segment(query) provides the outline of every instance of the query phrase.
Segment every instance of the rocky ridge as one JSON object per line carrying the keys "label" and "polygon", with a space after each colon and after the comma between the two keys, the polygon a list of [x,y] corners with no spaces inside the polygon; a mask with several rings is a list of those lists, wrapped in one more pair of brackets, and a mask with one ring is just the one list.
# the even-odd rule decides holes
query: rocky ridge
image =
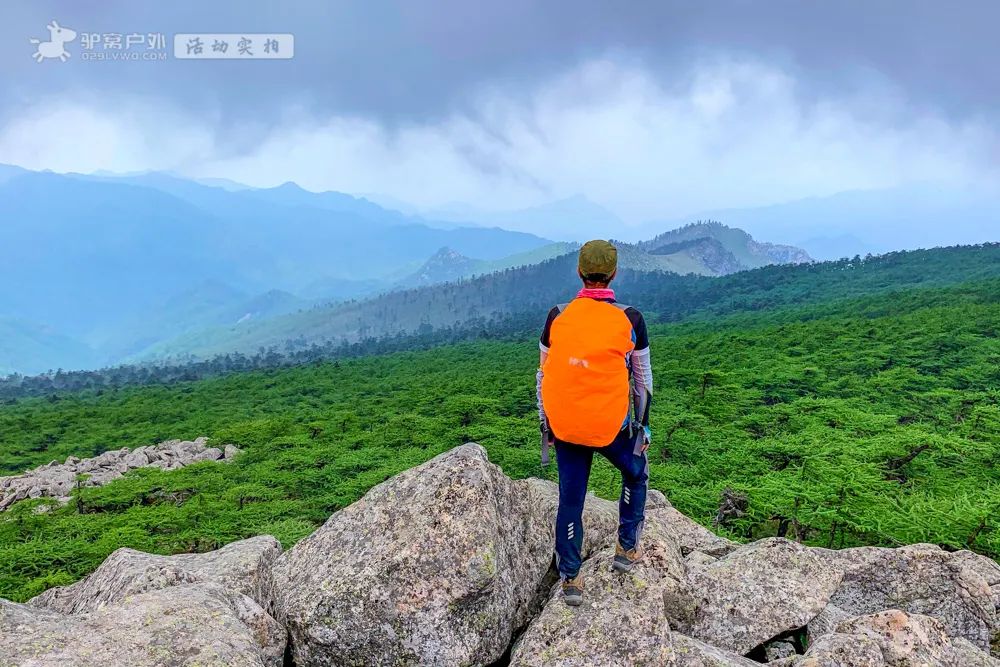
{"label": "rocky ridge", "polygon": [[1000,659],[989,654],[999,635],[1000,565],[970,552],[949,553],[931,545],[829,551],[774,537],[743,545],[725,540],[681,514],[658,492],[650,492],[643,540],[646,556],[628,575],[612,573],[617,506],[592,496],[587,500],[585,554],[586,600],[579,609],[564,605],[552,566],[552,528],[559,490],[554,483],[536,479],[511,480],[473,443],[442,454],[371,489],[360,501],[332,515],[320,529],[283,553],[274,538],[262,536],[236,542],[210,553],[158,556],[120,548],[82,582],[49,590],[24,605],[0,600],[0,666],[111,665],[267,665],[593,666],[748,667],[762,662],[783,667],[1000,667]]}
{"label": "rocky ridge", "polygon": [[231,444],[220,448],[207,446],[207,438],[199,438],[193,441],[171,440],[156,445],[107,451],[96,457],[84,459],[71,456],[64,462],[53,461],[20,475],[0,477],[0,513],[22,500],[49,497],[61,503],[67,503],[76,484],[88,487],[102,485],[119,478],[131,470],[144,467],[154,467],[170,471],[202,460],[217,460],[228,461],[241,451]]}

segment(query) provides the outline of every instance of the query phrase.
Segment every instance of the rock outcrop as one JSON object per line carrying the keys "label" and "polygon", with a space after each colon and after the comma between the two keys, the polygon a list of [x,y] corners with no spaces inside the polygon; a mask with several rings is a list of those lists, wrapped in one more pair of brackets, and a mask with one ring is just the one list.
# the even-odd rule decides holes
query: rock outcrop
{"label": "rock outcrop", "polygon": [[1000,634],[995,604],[1000,565],[970,552],[949,553],[931,545],[829,551],[774,537],[742,546],[719,537],[679,513],[658,491],[649,493],[643,538],[645,556],[626,576],[610,570],[617,523],[617,504],[591,497],[586,501],[584,554],[585,602],[575,609],[564,605],[552,563],[553,526],[559,491],[553,483],[535,479],[513,481],[488,460],[482,447],[469,443],[382,483],[283,554],[275,539],[265,536],[238,541],[211,553],[158,556],[121,548],[81,582],[46,592],[23,605],[0,600],[0,666],[112,665],[383,666],[393,665],[563,667],[748,667],[765,662],[776,667],[1000,667],[988,649]]}
{"label": "rock outcrop", "polygon": [[213,552],[165,556],[145,553],[126,548],[116,550],[91,575],[69,586],[52,588],[29,601],[30,605],[66,614],[75,614],[94,611],[111,604],[119,603],[135,595],[179,585],[209,582],[220,584],[227,590],[247,596],[270,613],[274,607],[272,567],[282,550],[277,540],[270,536],[260,536],[228,544]]}
{"label": "rock outcrop", "polygon": [[[274,569],[279,616],[288,626],[297,665],[363,664],[368,665],[486,665],[503,655],[515,631],[525,623],[546,586],[552,555],[552,523],[557,496],[554,486],[533,481],[512,481],[493,465],[480,445],[470,444],[451,450],[370,490],[361,500],[333,515],[321,528],[282,555]],[[591,543],[612,529],[610,513],[595,502]]]}
{"label": "rock outcrop", "polygon": [[[541,667],[551,665],[610,667],[626,664],[672,665],[674,655],[669,620],[664,611],[665,599],[675,599],[684,589],[685,569],[679,544],[674,536],[657,524],[650,525],[643,536],[644,558],[628,575],[619,575],[611,570],[615,547],[609,545],[587,559],[581,570],[586,585],[586,603],[576,610],[569,610],[563,602],[558,583],[553,587],[543,611],[529,626],[513,653],[511,664],[522,667]],[[653,514],[662,510],[652,510],[647,514]]]}
{"label": "rock outcrop", "polygon": [[891,609],[934,617],[943,624],[950,636],[964,638],[985,651],[989,651],[992,638],[1000,627],[991,589],[983,575],[991,576],[993,570],[969,552],[948,553],[933,545],[912,545],[895,549],[868,547],[832,551],[816,550],[830,565],[843,571],[843,581],[829,601],[848,615],[855,616]]}
{"label": "rock outcrop", "polygon": [[161,667],[169,665],[280,667],[285,643],[284,630],[253,601],[217,583],[174,586],[127,597],[121,601],[86,613],[68,615],[0,600],[0,665],[32,667],[108,667],[116,665],[135,667]]}
{"label": "rock outcrop", "polygon": [[948,667],[1000,667],[1000,660],[994,659],[963,638],[957,638],[950,634],[942,622],[934,618],[917,614],[908,614],[899,610],[888,610],[869,615],[860,616],[840,623],[835,633],[822,636],[811,646],[802,659],[793,663],[797,667],[915,667],[921,666]]}
{"label": "rock outcrop", "polygon": [[272,618],[273,598],[272,567],[282,548],[272,536],[260,536],[228,544],[219,550],[202,554],[154,555],[123,548],[115,551],[93,574],[70,586],[51,589],[22,605],[0,601],[0,664],[45,667],[60,665],[129,665],[151,667],[170,664],[199,665],[281,665],[286,643],[286,630]]}
{"label": "rock outcrop", "polygon": [[698,601],[694,620],[689,632],[693,637],[736,653],[743,654],[779,635],[803,627],[826,607],[841,581],[842,572],[828,565],[809,548],[783,538],[771,538],[741,547],[724,558],[692,571],[689,582]]}
{"label": "rock outcrop", "polygon": [[143,467],[156,467],[165,470],[172,470],[205,460],[229,460],[239,453],[239,449],[229,444],[222,449],[208,446],[206,438],[199,438],[194,441],[171,440],[156,445],[140,447],[133,450],[126,448],[107,451],[96,457],[83,459],[71,456],[63,463],[54,461],[20,475],[5,477],[0,477],[0,513],[21,500],[50,497],[61,503],[67,503],[73,490],[78,484],[89,487],[100,486],[119,478],[131,470]]}

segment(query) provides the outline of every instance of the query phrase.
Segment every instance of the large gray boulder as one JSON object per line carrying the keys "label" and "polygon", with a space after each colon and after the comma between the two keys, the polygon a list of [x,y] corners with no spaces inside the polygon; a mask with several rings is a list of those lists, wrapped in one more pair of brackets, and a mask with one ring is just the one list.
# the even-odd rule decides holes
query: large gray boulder
{"label": "large gray boulder", "polygon": [[667,525],[674,535],[679,544],[684,555],[708,555],[716,558],[724,556],[737,549],[740,545],[717,535],[710,530],[678,511],[665,497],[660,491],[650,489],[647,499],[647,507],[651,510],[657,510],[656,514],[659,521]]}
{"label": "large gray boulder", "polygon": [[488,461],[484,448],[470,443],[442,454],[371,489],[362,499],[335,514],[319,529],[279,557],[274,570],[279,617],[288,627],[296,665],[487,665],[504,654],[515,630],[526,623],[540,593],[544,592],[552,554],[553,518],[537,492],[536,483],[514,482]]}
{"label": "large gray boulder", "polygon": [[628,575],[616,574],[611,568],[614,550],[610,545],[586,560],[581,571],[585,582],[585,603],[576,608],[565,606],[559,585],[553,586],[546,605],[517,642],[511,657],[511,667],[617,667],[623,665],[640,665],[682,667],[752,667],[756,663],[741,656],[671,630],[675,626],[690,620],[694,607],[694,600],[687,586],[686,569],[681,541],[688,532],[676,530],[677,518],[659,494],[651,494],[651,503],[647,505],[646,526],[642,540],[645,555]]}
{"label": "large gray boulder", "polygon": [[786,539],[771,538],[743,546],[722,559],[689,570],[690,587],[698,603],[691,626],[686,632],[695,638],[738,654],[745,654],[778,635],[804,626],[826,607],[841,581],[841,572],[827,563],[808,548]]}
{"label": "large gray boulder", "polygon": [[810,645],[814,643],[822,636],[836,632],[836,629],[839,623],[855,616],[850,614],[833,604],[828,604],[822,611],[807,624],[807,640]]}
{"label": "large gray boulder", "polygon": [[611,570],[615,547],[607,547],[585,561],[581,571],[585,584],[585,602],[575,609],[564,605],[559,584],[553,586],[547,603],[539,616],[533,621],[519,641],[511,657],[511,667],[611,667],[621,665],[676,665],[668,618],[665,614],[665,598],[676,598],[685,585],[685,569],[679,546],[673,536],[650,521],[647,515],[648,528],[642,539],[645,555],[627,576]]}
{"label": "large gray boulder", "polygon": [[[795,667],[888,667],[885,659],[877,641],[870,637],[833,633],[820,637],[809,649],[803,658],[793,663]],[[931,667],[929,664],[921,667]]]}
{"label": "large gray boulder", "polygon": [[[959,551],[952,555],[952,559],[980,576],[990,587],[992,602],[1000,624],[1000,564],[988,558],[969,551]],[[993,626],[991,644],[994,655],[1000,657],[1000,625]]]}
{"label": "large gray boulder", "polygon": [[796,663],[796,667],[1000,667],[1000,662],[964,639],[950,637],[943,623],[934,618],[917,614],[911,614],[898,610],[888,610],[847,620],[840,623],[835,633],[822,636],[811,646],[802,660]]}
{"label": "large gray boulder", "polygon": [[74,614],[94,611],[110,604],[119,603],[134,595],[178,585],[208,582],[220,583],[228,590],[243,594],[256,602],[269,613],[273,611],[273,584],[271,568],[281,552],[281,545],[272,536],[258,536],[226,545],[217,550],[204,553],[167,556],[146,553],[126,548],[116,550],[89,576],[69,586],[52,588],[29,601],[30,605],[66,614]]}
{"label": "large gray boulder", "polygon": [[251,599],[212,583],[168,587],[133,596],[93,611],[72,615],[65,615],[31,606],[0,600],[0,665],[28,667],[106,667],[118,665],[133,667],[281,667],[286,635],[283,629]]}
{"label": "large gray boulder", "polygon": [[998,628],[997,612],[990,587],[981,574],[991,568],[969,552],[947,553],[934,545],[917,545],[894,548],[863,547],[838,551],[816,550],[828,564],[844,572],[843,581],[830,600],[835,606],[853,616],[894,609],[937,618],[950,636],[964,638],[983,650],[989,650],[991,640]]}
{"label": "large gray boulder", "polygon": [[674,654],[674,666],[679,667],[759,667],[759,663],[755,662],[744,657],[718,648],[678,633],[673,632],[671,638]]}

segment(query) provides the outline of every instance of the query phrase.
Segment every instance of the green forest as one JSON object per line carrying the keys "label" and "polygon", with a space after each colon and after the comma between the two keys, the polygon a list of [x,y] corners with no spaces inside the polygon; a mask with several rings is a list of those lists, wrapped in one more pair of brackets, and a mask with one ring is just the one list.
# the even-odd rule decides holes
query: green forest
{"label": "green forest", "polygon": [[[928,542],[1000,556],[1000,278],[994,250],[978,262],[949,250],[911,260],[906,271],[871,273],[860,288],[831,270],[771,267],[730,277],[728,294],[669,312],[669,294],[631,287],[630,301],[650,313],[655,389],[652,411],[651,482],[683,512],[711,527],[724,492],[746,499],[743,513],[722,515],[716,530],[738,541],[777,534],[823,546]],[[232,464],[204,462],[172,472],[144,468],[102,488],[83,488],[75,502],[39,513],[43,500],[22,501],[0,516],[0,597],[22,600],[91,572],[111,551],[122,546],[163,553],[207,550],[250,535],[272,533],[287,547],[384,479],[465,441],[478,441],[509,475],[555,477],[555,469],[540,467],[534,389],[537,345],[518,320],[507,340],[471,340],[416,350],[245,371],[205,379],[6,398],[0,409],[0,474],[11,474],[56,459],[203,435],[245,449]],[[599,496],[617,497],[618,473],[599,460],[590,484]],[[715,284],[699,278],[698,289],[712,297]],[[927,280],[901,279],[921,272]]]}

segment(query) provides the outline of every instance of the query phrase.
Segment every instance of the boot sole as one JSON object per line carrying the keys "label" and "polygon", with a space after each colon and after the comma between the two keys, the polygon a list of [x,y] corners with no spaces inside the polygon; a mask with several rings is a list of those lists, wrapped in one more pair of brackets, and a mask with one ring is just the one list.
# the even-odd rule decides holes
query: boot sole
{"label": "boot sole", "polygon": [[615,559],[612,566],[614,571],[621,573],[626,573],[630,572],[632,568],[632,564],[630,563],[621,562]]}
{"label": "boot sole", "polygon": [[582,596],[569,595],[565,595],[564,598],[565,603],[569,606],[577,606],[581,605],[583,600]]}

